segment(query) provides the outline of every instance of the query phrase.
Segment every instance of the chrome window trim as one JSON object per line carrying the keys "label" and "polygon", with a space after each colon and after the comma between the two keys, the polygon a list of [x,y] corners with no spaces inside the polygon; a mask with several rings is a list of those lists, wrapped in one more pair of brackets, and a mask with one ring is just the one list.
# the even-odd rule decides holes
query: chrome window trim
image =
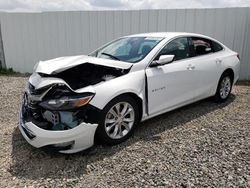
{"label": "chrome window trim", "polygon": [[207,38],[199,36],[192,36],[188,35],[185,35],[181,36],[177,36],[173,38],[172,38],[164,43],[164,44],[157,52],[149,62],[146,67],[145,69],[147,69],[154,60],[155,58],[165,46],[174,40],[179,38],[183,38],[187,37],[185,38],[191,37],[189,38],[193,37],[202,38],[218,43],[223,49],[219,51],[207,54],[200,55],[198,56],[190,57],[178,60],[172,61],[174,62],[168,63],[170,64],[178,62],[189,59],[189,60],[193,58],[197,58],[202,57],[209,55],[215,54],[218,53],[222,53],[220,52],[225,51],[225,49],[224,45],[223,45],[220,43],[212,39]]}

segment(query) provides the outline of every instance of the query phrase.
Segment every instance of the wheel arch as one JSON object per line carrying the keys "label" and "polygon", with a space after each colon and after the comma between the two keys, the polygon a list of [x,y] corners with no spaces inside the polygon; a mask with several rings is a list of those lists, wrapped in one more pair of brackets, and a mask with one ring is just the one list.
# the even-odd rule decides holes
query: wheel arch
{"label": "wheel arch", "polygon": [[225,74],[229,74],[230,78],[231,77],[233,83],[234,81],[234,72],[232,68],[228,68],[226,69],[225,69],[221,76],[223,76]]}
{"label": "wheel arch", "polygon": [[120,97],[124,96],[128,96],[134,99],[138,105],[139,110],[139,114],[140,116],[139,118],[140,122],[143,114],[143,101],[142,97],[138,96],[136,93],[130,92],[127,92],[120,94],[112,98],[112,100],[113,100]]}
{"label": "wheel arch", "polygon": [[[143,98],[138,95],[138,94],[131,92],[127,91],[129,92],[126,92],[119,94],[114,97],[106,104],[105,104],[104,108],[112,101],[124,96],[128,97],[128,96],[135,100],[135,101],[138,105],[139,113],[138,123],[140,122],[143,114]],[[94,136],[94,142],[97,143],[102,143],[99,141],[102,141],[100,137],[102,134],[99,132],[102,130],[102,126],[101,128],[99,123],[98,126]]]}
{"label": "wheel arch", "polygon": [[[214,98],[216,102],[223,102],[227,99],[230,94],[232,87],[232,86],[234,82],[234,75],[235,77],[233,69],[229,68],[228,68],[224,70],[219,79],[217,86],[216,91],[214,95]],[[225,76],[229,76],[231,80],[231,86],[228,96],[225,97],[227,98],[221,98],[219,91],[220,91],[220,84],[222,80]]]}

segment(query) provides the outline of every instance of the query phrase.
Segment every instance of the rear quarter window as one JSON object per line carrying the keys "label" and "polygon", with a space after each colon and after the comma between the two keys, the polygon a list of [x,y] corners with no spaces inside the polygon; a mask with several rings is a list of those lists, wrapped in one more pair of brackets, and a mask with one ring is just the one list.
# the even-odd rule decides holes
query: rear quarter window
{"label": "rear quarter window", "polygon": [[219,44],[218,43],[213,41],[212,44],[213,42],[213,51],[216,52],[223,50],[223,47]]}

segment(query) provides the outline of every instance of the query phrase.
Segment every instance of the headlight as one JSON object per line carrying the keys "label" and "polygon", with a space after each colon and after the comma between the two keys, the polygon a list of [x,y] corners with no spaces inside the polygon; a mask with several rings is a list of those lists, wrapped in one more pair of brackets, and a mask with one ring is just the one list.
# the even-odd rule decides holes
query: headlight
{"label": "headlight", "polygon": [[89,96],[81,97],[78,96],[73,97],[63,97],[59,99],[51,99],[40,103],[40,106],[44,107],[45,109],[54,110],[68,110],[78,108],[85,105],[92,99],[93,95]]}

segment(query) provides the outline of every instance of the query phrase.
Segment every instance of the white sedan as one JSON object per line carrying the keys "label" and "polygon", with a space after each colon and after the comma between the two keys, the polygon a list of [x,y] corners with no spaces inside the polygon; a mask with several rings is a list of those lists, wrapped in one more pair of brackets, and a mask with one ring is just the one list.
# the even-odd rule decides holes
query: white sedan
{"label": "white sedan", "polygon": [[95,141],[105,144],[113,145],[123,142],[131,136],[138,123],[158,115],[205,98],[213,96],[217,102],[225,102],[230,94],[233,85],[239,78],[240,63],[238,54],[215,39],[203,35],[188,33],[167,32],[165,33],[153,33],[139,34],[122,37],[107,44],[88,55],[62,57],[46,61],[39,61],[34,68],[34,72],[31,76],[22,101],[19,126],[21,133],[28,142],[35,147],[48,147],[63,153],[74,153],[88,148],[94,145]]}

